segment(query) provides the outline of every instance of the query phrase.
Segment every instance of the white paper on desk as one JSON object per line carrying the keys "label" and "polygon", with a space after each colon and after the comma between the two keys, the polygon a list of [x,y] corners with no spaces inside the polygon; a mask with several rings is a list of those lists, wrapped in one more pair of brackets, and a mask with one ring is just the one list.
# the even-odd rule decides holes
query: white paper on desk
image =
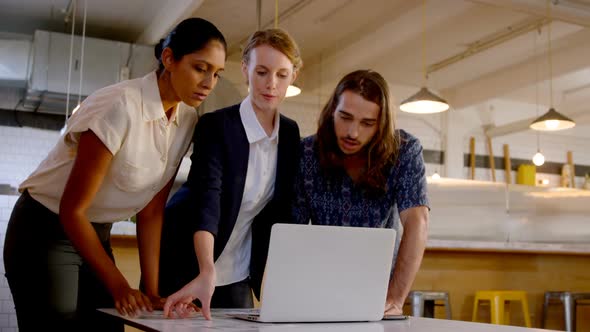
{"label": "white paper on desk", "polygon": [[236,332],[240,331],[245,332],[355,332],[359,331],[376,332],[383,332],[384,328],[382,324],[375,322],[322,323],[301,323],[297,324],[291,323],[262,323],[250,322],[228,317],[227,314],[232,313],[252,313],[253,309],[225,309],[212,311],[212,320],[210,321],[204,319],[199,311],[189,318],[175,319],[164,318],[163,311],[159,311],[147,312],[138,318],[132,318],[120,315],[115,309],[98,309],[108,314],[122,318],[123,320],[136,323],[154,330],[165,332],[202,332],[223,331]]}
{"label": "white paper on desk", "polygon": [[229,318],[223,313],[212,312],[212,316],[213,320],[209,321],[204,319],[199,311],[189,318],[180,318],[176,319],[164,318],[163,311],[146,312],[139,317],[133,318],[121,315],[114,308],[97,309],[103,312],[120,318],[126,321],[133,322],[152,329],[164,332],[170,331],[179,332],[189,331],[193,332],[218,331],[231,331],[229,332],[245,331],[258,332],[257,323],[246,322],[246,326],[243,321],[235,320]]}

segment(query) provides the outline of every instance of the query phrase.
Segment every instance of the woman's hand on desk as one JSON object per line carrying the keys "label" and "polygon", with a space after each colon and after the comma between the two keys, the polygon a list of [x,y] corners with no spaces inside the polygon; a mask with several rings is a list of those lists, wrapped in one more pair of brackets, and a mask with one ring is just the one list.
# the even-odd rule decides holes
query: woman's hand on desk
{"label": "woman's hand on desk", "polygon": [[215,289],[215,285],[216,275],[214,271],[209,272],[202,272],[194,279],[177,292],[168,297],[164,306],[164,317],[173,318],[175,312],[177,316],[182,318],[187,317],[194,311],[199,311],[198,307],[195,306],[193,301],[198,298],[202,305],[201,311],[205,319],[211,320],[210,307],[211,298]]}
{"label": "woman's hand on desk", "polygon": [[163,310],[165,302],[166,302],[166,298],[163,298],[157,295],[148,295],[148,297],[151,303],[153,310]]}
{"label": "woman's hand on desk", "polygon": [[128,286],[123,286],[112,293],[115,302],[115,306],[119,313],[122,315],[134,317],[140,314],[141,311],[151,311],[153,310],[151,302],[149,298],[144,294],[140,291],[132,288]]}

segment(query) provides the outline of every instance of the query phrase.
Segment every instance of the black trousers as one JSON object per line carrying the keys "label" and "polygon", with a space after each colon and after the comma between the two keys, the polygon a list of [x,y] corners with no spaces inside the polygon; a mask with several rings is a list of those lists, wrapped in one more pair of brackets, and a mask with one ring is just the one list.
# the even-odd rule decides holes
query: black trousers
{"label": "black trousers", "polygon": [[[38,330],[40,326],[49,331],[123,331],[123,324],[114,321],[106,315],[97,312],[95,308],[114,307],[114,302],[110,294],[84,261],[68,239],[62,228],[57,215],[35,200],[25,191],[15,204],[8,224],[4,247],[4,260],[6,275],[15,305],[19,331],[24,332]],[[111,224],[93,224],[107,254],[114,260],[110,244],[110,232]]]}
{"label": "black trousers", "polygon": [[254,306],[252,292],[249,283],[249,278],[242,281],[228,285],[216,287],[211,302],[211,308],[251,308]]}

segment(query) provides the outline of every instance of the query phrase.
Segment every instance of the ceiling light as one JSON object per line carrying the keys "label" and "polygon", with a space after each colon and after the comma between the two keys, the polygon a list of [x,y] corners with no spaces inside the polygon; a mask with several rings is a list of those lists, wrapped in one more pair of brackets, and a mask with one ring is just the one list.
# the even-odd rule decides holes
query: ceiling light
{"label": "ceiling light", "polygon": [[286,92],[286,97],[291,97],[299,95],[301,93],[301,89],[297,86],[293,84],[294,85],[289,85]]}
{"label": "ceiling light", "polygon": [[442,98],[433,93],[425,87],[422,87],[417,93],[411,96],[405,100],[400,104],[400,109],[405,112],[422,114],[437,113],[445,111],[449,109],[448,103]]}
{"label": "ceiling light", "polygon": [[[530,125],[530,129],[545,131],[554,131],[572,128],[575,126],[575,122],[571,119],[556,111],[553,105],[553,86],[552,75],[553,77],[551,50],[551,21],[548,23],[548,49],[549,77],[550,93],[549,91],[550,101],[550,109],[543,115],[534,120]],[[547,17],[551,20],[551,5],[550,0],[547,0]]]}
{"label": "ceiling light", "polygon": [[533,156],[532,160],[534,164],[534,165],[538,166],[542,166],[544,164],[545,160],[545,158],[543,154],[539,151]]}
{"label": "ceiling light", "polygon": [[427,89],[426,84],[428,77],[426,62],[426,0],[422,4],[423,8],[422,15],[422,62],[424,82],[422,88],[415,94],[403,101],[400,105],[400,109],[405,112],[423,114],[437,113],[445,111],[449,109],[449,105],[446,100],[445,100]]}
{"label": "ceiling light", "polygon": [[[285,96],[286,98],[296,96],[300,94],[301,92],[301,88],[293,84],[292,84],[288,86],[287,91]],[[279,16],[278,4],[278,0],[275,0],[275,11],[274,24],[274,28],[276,29],[278,28]],[[261,1],[259,0],[258,3],[258,26],[259,24],[258,30],[260,30],[260,17],[261,5]]]}
{"label": "ceiling light", "polygon": [[575,126],[575,122],[571,119],[558,112],[554,108],[550,108],[549,111],[535,120],[530,124],[530,128],[532,129],[544,131],[554,131],[572,128]]}

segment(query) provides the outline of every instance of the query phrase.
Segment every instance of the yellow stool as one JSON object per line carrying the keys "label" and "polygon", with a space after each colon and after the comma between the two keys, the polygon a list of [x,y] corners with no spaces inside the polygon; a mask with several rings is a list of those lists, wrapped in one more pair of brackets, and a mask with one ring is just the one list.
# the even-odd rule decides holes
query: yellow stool
{"label": "yellow stool", "polygon": [[491,315],[491,324],[508,325],[510,321],[509,312],[505,312],[505,301],[520,301],[522,305],[522,310],[526,327],[532,327],[531,324],[528,303],[526,293],[525,291],[477,291],[475,294],[472,321],[477,322],[477,316],[479,301],[490,301]]}

